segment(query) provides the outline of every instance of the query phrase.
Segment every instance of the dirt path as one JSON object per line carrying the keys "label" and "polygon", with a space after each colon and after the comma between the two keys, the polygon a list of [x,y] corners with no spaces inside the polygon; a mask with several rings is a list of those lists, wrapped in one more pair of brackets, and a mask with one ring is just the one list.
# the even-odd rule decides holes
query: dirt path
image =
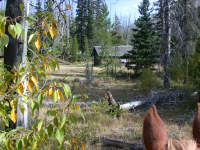
{"label": "dirt path", "polygon": [[89,100],[97,100],[101,98],[104,94],[105,90],[109,89],[112,93],[114,97],[116,97],[118,101],[128,101],[134,96],[138,93],[135,89],[134,91],[136,83],[133,82],[135,81],[130,81],[123,79],[119,79],[117,80],[113,78],[109,77],[101,77],[100,73],[103,73],[104,69],[99,67],[94,67],[94,78],[90,85],[86,84],[85,71],[85,64],[66,64],[62,63],[61,65],[60,63],[60,70],[54,71],[56,72],[51,73],[51,79],[61,79],[65,77],[72,77],[81,81],[81,89],[77,90],[78,89],[74,90],[74,93],[82,92],[82,91],[86,92],[89,96]]}

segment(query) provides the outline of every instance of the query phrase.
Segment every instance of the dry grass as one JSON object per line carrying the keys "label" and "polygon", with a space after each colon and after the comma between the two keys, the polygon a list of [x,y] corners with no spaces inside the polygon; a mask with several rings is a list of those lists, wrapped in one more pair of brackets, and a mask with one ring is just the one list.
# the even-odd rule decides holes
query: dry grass
{"label": "dry grass", "polygon": [[[103,103],[89,107],[81,108],[85,116],[85,121],[79,115],[78,123],[78,127],[74,129],[74,134],[79,136],[86,144],[86,150],[99,150],[101,149],[106,150],[108,149],[111,150],[115,148],[106,147],[101,145],[90,145],[91,140],[97,137],[104,137],[112,139],[117,140],[133,143],[142,143],[142,124],[144,115],[148,109],[147,107],[141,108],[132,112],[123,112],[119,118],[115,117],[108,113],[108,107]],[[85,90],[90,96],[89,100],[99,100],[103,95],[106,89],[110,89],[114,97],[115,98],[123,103],[134,96],[139,94],[136,88],[136,81],[119,80],[115,80],[111,78],[105,79],[107,80],[97,77],[95,78],[91,85],[86,85],[84,82],[85,81],[84,72],[85,66],[84,64],[76,65],[70,64],[72,65],[61,65],[61,71],[52,74],[52,78],[59,78],[65,76],[71,76],[80,79],[85,84],[83,84],[81,88],[85,88]],[[169,138],[180,139],[191,139],[191,123],[194,113],[194,111],[189,107],[192,103],[185,100],[179,100],[176,104],[168,105],[160,104],[157,106],[158,112],[161,117],[164,121],[167,127]],[[43,107],[40,111],[40,117],[47,117],[43,115],[47,108],[48,107]],[[102,68],[94,68],[96,74],[102,71]],[[73,92],[77,93],[80,91],[73,87]]]}
{"label": "dry grass", "polygon": [[[86,143],[86,150],[114,149],[115,148],[110,148],[100,145],[102,144],[92,145],[90,144],[92,140],[97,137],[105,137],[110,139],[122,141],[132,143],[142,143],[142,124],[144,115],[148,108],[143,108],[136,110],[133,112],[123,112],[119,118],[112,115],[108,112],[109,108],[105,103],[101,103],[98,105],[93,105],[90,107],[86,107],[82,108],[83,113],[84,111],[85,120],[82,119],[81,116],[77,115],[78,119],[77,127],[73,129],[74,133],[73,134],[78,136],[80,139]],[[167,127],[169,138],[178,139],[192,139],[191,130],[191,121],[193,117],[194,113],[192,113],[190,109],[183,108],[185,107],[184,101],[180,101],[174,106],[177,109],[169,109],[171,105],[163,106],[160,104],[157,106],[159,114],[164,121]],[[40,111],[40,117],[46,118],[45,114],[47,107],[43,107]]]}

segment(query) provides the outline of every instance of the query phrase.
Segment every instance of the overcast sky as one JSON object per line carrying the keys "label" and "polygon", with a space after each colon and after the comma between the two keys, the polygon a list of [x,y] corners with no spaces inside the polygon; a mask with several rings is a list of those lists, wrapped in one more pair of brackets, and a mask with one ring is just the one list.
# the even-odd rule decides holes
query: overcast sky
{"label": "overcast sky", "polygon": [[[106,2],[108,6],[110,13],[111,11],[110,16],[111,14],[110,18],[111,16],[112,20],[115,15],[116,12],[117,16],[122,17],[126,17],[131,16],[131,20],[134,20],[138,18],[139,14],[138,9],[138,5],[143,1],[141,0],[106,0]],[[151,5],[152,7],[152,3],[156,1],[154,0],[150,0]]]}

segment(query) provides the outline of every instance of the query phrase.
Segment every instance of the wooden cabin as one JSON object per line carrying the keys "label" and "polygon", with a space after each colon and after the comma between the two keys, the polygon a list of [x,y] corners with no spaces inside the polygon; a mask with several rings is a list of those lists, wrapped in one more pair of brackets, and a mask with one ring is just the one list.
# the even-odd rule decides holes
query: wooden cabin
{"label": "wooden cabin", "polygon": [[126,63],[127,61],[126,59],[122,58],[122,56],[132,50],[132,46],[128,45],[119,45],[121,46],[117,46],[105,47],[107,48],[100,46],[94,46],[93,49],[91,56],[93,57],[93,62],[94,66],[97,66],[101,64],[101,60],[102,60],[101,58],[107,57],[111,57],[115,58],[116,57],[121,60],[122,63]]}

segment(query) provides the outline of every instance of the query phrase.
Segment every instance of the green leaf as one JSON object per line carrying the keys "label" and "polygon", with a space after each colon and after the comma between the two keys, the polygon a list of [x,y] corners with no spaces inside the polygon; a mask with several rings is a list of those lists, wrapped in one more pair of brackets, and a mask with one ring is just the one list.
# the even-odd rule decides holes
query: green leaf
{"label": "green leaf", "polygon": [[47,131],[50,138],[53,134],[53,126],[51,124],[47,127]]}
{"label": "green leaf", "polygon": [[55,117],[53,121],[55,126],[58,127],[58,123],[59,125],[57,117]]}
{"label": "green leaf", "polygon": [[38,101],[40,105],[42,104],[43,100],[43,94],[40,93],[38,96]]}
{"label": "green leaf", "polygon": [[16,142],[16,146],[18,150],[21,150],[22,148],[22,142],[23,141],[19,140]]}
{"label": "green leaf", "polygon": [[73,77],[69,77],[69,76],[64,79],[68,81],[73,81],[75,79]]}
{"label": "green leaf", "polygon": [[32,16],[28,16],[27,18],[31,19],[29,20],[37,21],[37,19],[36,18]]}
{"label": "green leaf", "polygon": [[54,92],[54,103],[55,105],[58,99],[58,97],[57,92]]}
{"label": "green leaf", "polygon": [[62,114],[61,117],[61,121],[60,128],[64,128],[63,127],[65,124],[67,119],[65,114]]}
{"label": "green leaf", "polygon": [[21,24],[17,23],[16,24],[14,27],[15,34],[17,35],[17,38],[18,40],[23,30],[23,28]]}
{"label": "green leaf", "polygon": [[6,139],[6,133],[0,133],[0,143],[5,143]]}
{"label": "green leaf", "polygon": [[10,35],[14,38],[16,38],[16,34],[14,30],[15,26],[13,25],[9,25],[8,27],[8,31]]}
{"label": "green leaf", "polygon": [[64,134],[64,129],[57,129],[56,134],[56,138],[61,146],[64,140],[64,136],[65,132]]}
{"label": "green leaf", "polygon": [[37,102],[33,101],[31,103],[32,113],[34,113],[35,109],[39,109]]}
{"label": "green leaf", "polygon": [[67,99],[71,96],[71,89],[69,85],[68,84],[64,84],[64,87],[63,87],[65,95]]}
{"label": "green leaf", "polygon": [[56,116],[57,112],[56,110],[49,110],[48,109],[47,114],[51,116]]}
{"label": "green leaf", "polygon": [[22,4],[19,5],[21,12],[25,11],[24,10],[24,5]]}
{"label": "green leaf", "polygon": [[11,149],[10,144],[11,146],[10,142],[10,138],[7,138],[6,142],[5,143],[6,149],[9,150]]}
{"label": "green leaf", "polygon": [[38,132],[40,132],[43,128],[44,126],[43,121],[40,120],[38,124]]}
{"label": "green leaf", "polygon": [[9,127],[9,120],[11,120],[6,117],[5,116],[3,120],[6,126]]}
{"label": "green leaf", "polygon": [[71,122],[76,124],[78,120],[76,116],[74,114],[70,114],[70,120],[73,121]]}
{"label": "green leaf", "polygon": [[2,46],[3,46],[7,47],[9,42],[9,38],[8,35],[5,34],[3,38],[2,36],[1,42]]}
{"label": "green leaf", "polygon": [[81,110],[77,110],[78,112],[81,116],[84,121],[85,121],[85,117],[82,111]]}

